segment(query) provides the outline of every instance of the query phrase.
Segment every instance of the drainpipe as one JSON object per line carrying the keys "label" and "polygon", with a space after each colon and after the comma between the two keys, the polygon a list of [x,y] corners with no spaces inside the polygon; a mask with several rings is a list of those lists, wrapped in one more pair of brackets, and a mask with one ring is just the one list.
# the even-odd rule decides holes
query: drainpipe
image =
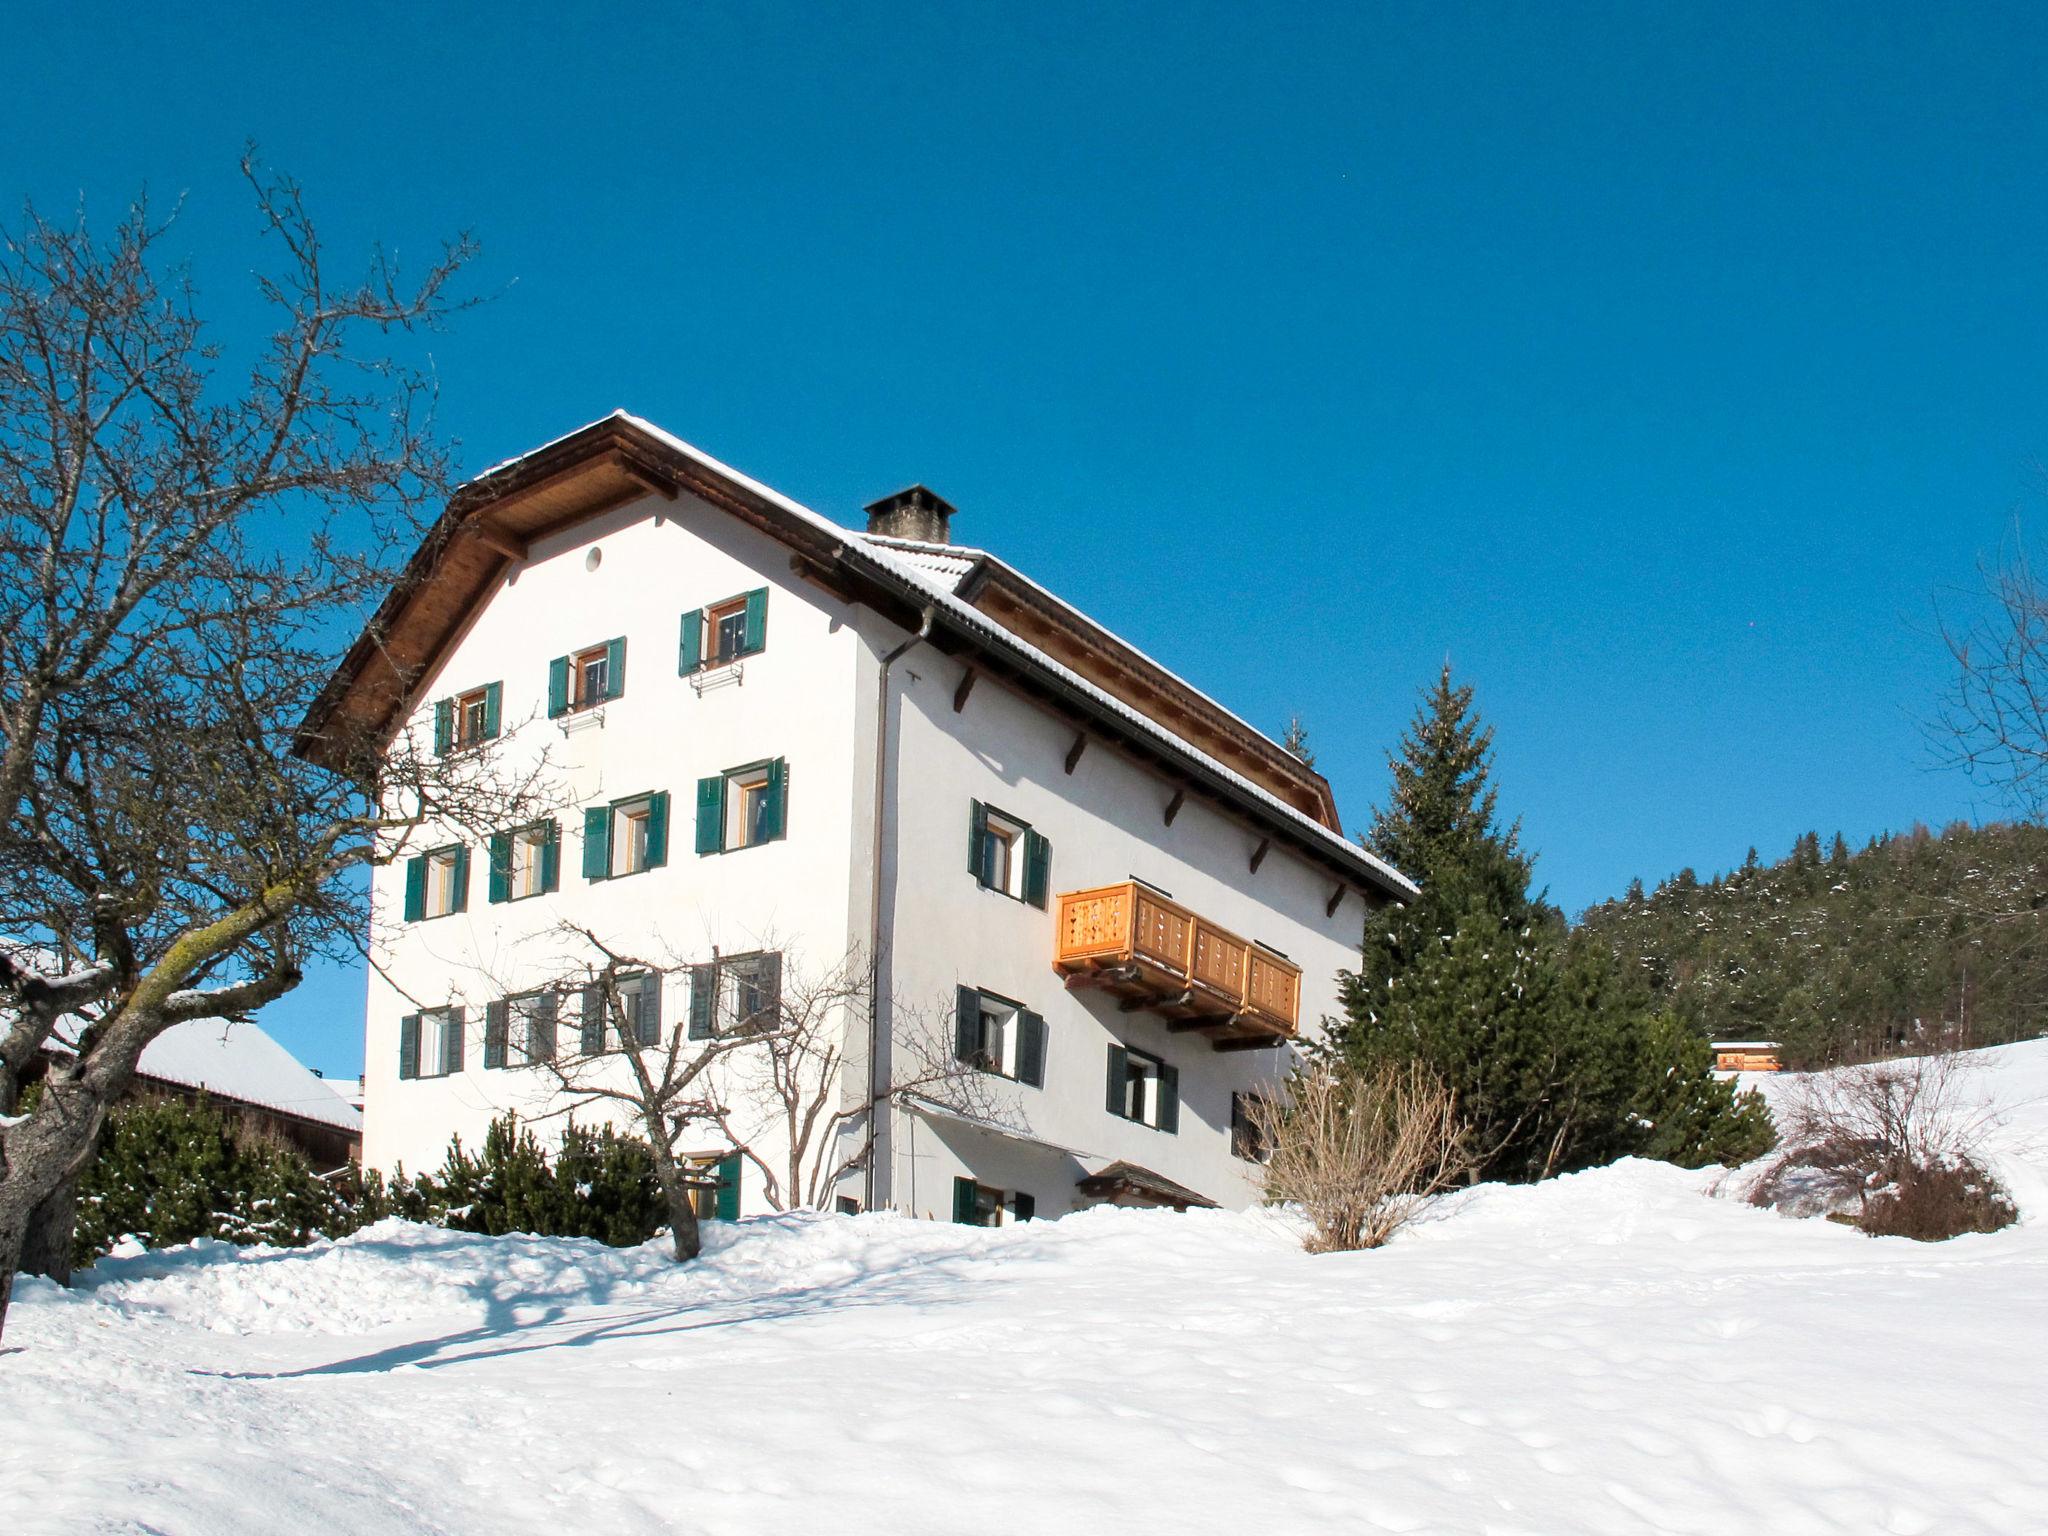
{"label": "drainpipe", "polygon": [[876,710],[873,819],[871,862],[870,1010],[868,1025],[867,1101],[871,1144],[865,1167],[863,1209],[874,1209],[878,1166],[882,1145],[879,1120],[884,1111],[880,1066],[884,924],[882,904],[882,878],[888,744],[888,704],[890,671],[897,660],[919,643],[929,638],[936,614],[936,604],[924,606],[918,631],[881,657]]}

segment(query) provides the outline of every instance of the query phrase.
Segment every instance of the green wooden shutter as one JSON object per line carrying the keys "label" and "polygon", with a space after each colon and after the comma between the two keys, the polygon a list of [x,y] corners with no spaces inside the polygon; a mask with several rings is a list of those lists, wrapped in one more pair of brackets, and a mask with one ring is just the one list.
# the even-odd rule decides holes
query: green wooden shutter
{"label": "green wooden shutter", "polygon": [[420,1016],[415,1013],[403,1016],[400,1021],[399,1044],[399,1079],[412,1079],[418,1076],[420,1028]]}
{"label": "green wooden shutter", "polygon": [[956,1006],[955,1059],[964,1062],[978,1062],[980,1055],[980,994],[977,989],[962,985],[956,988]]}
{"label": "green wooden shutter", "polygon": [[507,1001],[492,1001],[486,1005],[484,1040],[483,1066],[486,1070],[506,1068],[507,1063],[509,1009]]}
{"label": "green wooden shutter", "polygon": [[727,1221],[738,1220],[740,1213],[740,1154],[733,1153],[719,1160],[715,1167],[717,1182],[715,1205],[715,1219]]}
{"label": "green wooden shutter", "polygon": [[622,637],[610,640],[606,645],[607,659],[607,688],[605,698],[609,700],[621,697],[623,692],[626,640]]}
{"label": "green wooden shutter", "polygon": [[716,967],[711,964],[694,964],[689,967],[690,989],[688,1020],[688,1039],[710,1039],[713,1033],[716,996]]}
{"label": "green wooden shutter", "polygon": [[1177,1134],[1179,1121],[1178,1069],[1170,1064],[1162,1064],[1159,1073],[1158,1129],[1169,1134]]}
{"label": "green wooden shutter", "polygon": [[1039,833],[1027,829],[1025,836],[1025,858],[1023,893],[1025,901],[1041,910],[1047,907],[1049,892],[1050,850],[1049,841]]}
{"label": "green wooden shutter", "polygon": [[600,880],[608,877],[611,869],[611,809],[607,806],[586,807],[584,823],[582,858],[582,873],[587,880]]}
{"label": "green wooden shutter", "polygon": [[459,845],[454,852],[450,912],[457,913],[466,912],[470,875],[470,857],[467,845]]}
{"label": "green wooden shutter", "polygon": [[787,782],[788,776],[786,759],[777,758],[769,764],[767,783],[763,793],[763,805],[761,817],[761,841],[774,841],[783,837],[786,825]]}
{"label": "green wooden shutter", "polygon": [[702,660],[702,647],[704,623],[704,615],[701,607],[682,613],[680,624],[679,659],[679,673],[686,675],[699,667]]}
{"label": "green wooden shutter", "polygon": [[1035,1216],[1035,1198],[1029,1194],[1017,1191],[1012,1198],[1012,1210],[1015,1219],[1020,1222],[1033,1220]]}
{"label": "green wooden shutter", "polygon": [[983,885],[987,884],[984,860],[984,849],[987,827],[987,807],[977,799],[971,802],[969,869]]}
{"label": "green wooden shutter", "polygon": [[662,1024],[662,975],[658,972],[651,972],[643,979],[637,1022],[637,1041],[643,1047],[652,1047],[660,1044]]}
{"label": "green wooden shutter", "polygon": [[742,654],[756,654],[765,649],[765,640],[768,592],[766,588],[752,590],[746,594]]}
{"label": "green wooden shutter", "polygon": [[953,1219],[956,1224],[979,1225],[978,1208],[978,1187],[976,1181],[970,1178],[956,1176],[954,1180],[954,1212]]}
{"label": "green wooden shutter", "polygon": [[404,905],[404,918],[408,921],[423,920],[425,913],[426,871],[426,859],[424,855],[409,858],[406,865]]}
{"label": "green wooden shutter", "polygon": [[1043,1087],[1047,1032],[1044,1019],[1037,1013],[1023,1009],[1018,1016],[1019,1036],[1017,1058],[1017,1078],[1019,1082],[1034,1087]]}
{"label": "green wooden shutter", "polygon": [[701,855],[721,851],[723,847],[725,779],[720,775],[700,779],[697,784],[695,842],[696,852]]}
{"label": "green wooden shutter", "polygon": [[550,718],[556,718],[568,712],[570,705],[571,659],[568,655],[552,659],[549,664],[548,695],[548,714]]}
{"label": "green wooden shutter", "polygon": [[464,1008],[454,1007],[447,1010],[447,1019],[443,1034],[443,1071],[451,1075],[463,1071],[466,1017]]}
{"label": "green wooden shutter", "polygon": [[1108,1071],[1106,1107],[1111,1114],[1121,1118],[1127,1118],[1128,1052],[1119,1044],[1112,1043],[1108,1049]]}
{"label": "green wooden shutter", "polygon": [[545,823],[544,838],[541,850],[541,888],[543,892],[553,892],[559,890],[560,876],[560,826],[557,820],[551,818]]}
{"label": "green wooden shutter", "polygon": [[603,989],[595,984],[583,988],[580,1024],[580,1053],[585,1056],[595,1056],[602,1053],[604,1046],[605,1024],[605,1001]]}
{"label": "green wooden shutter", "polygon": [[761,1023],[764,1028],[778,1028],[780,1023],[780,995],[782,968],[782,953],[776,951],[763,953],[757,960],[758,993],[761,999],[761,1012],[768,1016]]}
{"label": "green wooden shutter", "polygon": [[455,705],[453,699],[442,699],[435,703],[434,750],[437,755],[446,755],[453,749]]}
{"label": "green wooden shutter", "polygon": [[501,832],[492,835],[489,844],[488,879],[487,897],[490,904],[501,904],[511,899],[513,835]]}
{"label": "green wooden shutter", "polygon": [[483,732],[485,739],[496,739],[500,735],[502,714],[502,683],[495,681],[487,685],[485,691]]}
{"label": "green wooden shutter", "polygon": [[669,822],[669,794],[664,791],[650,796],[646,832],[646,868],[655,868],[665,865]]}

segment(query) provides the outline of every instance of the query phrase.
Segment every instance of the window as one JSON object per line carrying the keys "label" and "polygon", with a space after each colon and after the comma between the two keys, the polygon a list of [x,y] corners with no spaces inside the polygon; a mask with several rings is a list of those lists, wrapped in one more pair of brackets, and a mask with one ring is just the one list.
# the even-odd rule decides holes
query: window
{"label": "window", "polygon": [[1261,1163],[1268,1161],[1271,1155],[1271,1147],[1264,1129],[1254,1113],[1258,1095],[1235,1091],[1232,1095],[1230,1135],[1232,1155],[1244,1160]]}
{"label": "window", "polygon": [[1042,909],[1047,905],[1050,880],[1050,846],[1048,840],[1021,821],[977,800],[971,802],[969,868],[983,888],[994,890]]}
{"label": "window", "polygon": [[995,1228],[1016,1221],[1026,1221],[1035,1218],[1035,1198],[1022,1192],[1008,1192],[982,1184],[970,1178],[956,1177],[954,1181],[954,1221],[958,1224]]}
{"label": "window", "polygon": [[552,819],[509,832],[497,834],[491,838],[489,900],[493,903],[516,901],[559,889],[559,825]]}
{"label": "window", "polygon": [[666,791],[623,799],[585,810],[583,854],[583,875],[592,881],[626,876],[665,866],[670,799]]}
{"label": "window", "polygon": [[722,666],[764,650],[768,589],[762,588],[682,614],[679,669],[685,675],[702,668]]}
{"label": "window", "polygon": [[556,1058],[559,997],[555,992],[540,992],[508,999],[508,1033],[511,1061],[516,1065],[551,1062]]}
{"label": "window", "polygon": [[1112,1043],[1108,1053],[1107,1109],[1114,1116],[1170,1133],[1178,1133],[1178,1069],[1152,1056]]}
{"label": "window", "polygon": [[459,845],[432,850],[407,861],[404,914],[407,920],[418,920],[466,911],[470,859],[466,847]]}
{"label": "window", "polygon": [[618,638],[556,659],[550,663],[549,686],[549,718],[590,709],[622,695],[625,667],[625,639]]}
{"label": "window", "polygon": [[407,1015],[400,1022],[399,1075],[402,1079],[435,1077],[460,1072],[463,1066],[464,1009],[457,1007],[446,1007]]}
{"label": "window", "polygon": [[785,834],[788,772],[785,759],[776,759],[729,770],[698,781],[696,833],[696,850],[701,854],[737,850],[780,839]]}
{"label": "window", "polygon": [[444,756],[451,751],[470,749],[497,738],[500,733],[502,684],[494,683],[437,702],[435,708],[435,751]]}
{"label": "window", "polygon": [[1041,1016],[1004,997],[964,986],[957,991],[955,1059],[973,1064],[980,1070],[1013,1079],[1031,1087],[1042,1087],[1046,1049],[1046,1024]]}
{"label": "window", "polygon": [[780,1022],[781,953],[764,951],[723,957],[691,967],[690,1039],[708,1039],[718,1035],[774,1029]]}
{"label": "window", "polygon": [[740,1214],[740,1154],[736,1152],[720,1156],[701,1156],[689,1159],[692,1204],[699,1220],[737,1220]]}
{"label": "window", "polygon": [[607,981],[592,982],[583,989],[580,1044],[580,1054],[590,1056],[632,1045],[648,1047],[661,1043],[661,977],[659,972],[631,972],[614,975]]}

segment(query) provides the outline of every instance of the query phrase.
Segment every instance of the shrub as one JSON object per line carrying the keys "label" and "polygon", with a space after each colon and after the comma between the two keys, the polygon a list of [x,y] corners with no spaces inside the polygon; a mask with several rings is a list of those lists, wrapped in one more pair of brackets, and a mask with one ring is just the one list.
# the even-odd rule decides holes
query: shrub
{"label": "shrub", "polygon": [[458,1137],[453,1139],[441,1174],[419,1181],[422,1200],[437,1209],[444,1224],[456,1229],[494,1235],[511,1232],[592,1238],[614,1246],[633,1246],[649,1239],[666,1224],[667,1214],[647,1144],[606,1126],[592,1129],[569,1123],[551,1161],[529,1128],[521,1128],[510,1115],[491,1123],[478,1154],[467,1153]]}
{"label": "shrub", "polygon": [[1999,1119],[1993,1104],[1968,1092],[1965,1059],[1950,1050],[1929,1055],[1813,1074],[1798,1083],[1781,1116],[1786,1150],[1766,1167],[1751,1189],[1750,1201],[1798,1215],[1844,1215],[1870,1235],[1899,1235],[1932,1242],[1968,1232],[1996,1231],[2017,1219],[2016,1207],[1984,1163],[1982,1144]]}
{"label": "shrub", "polygon": [[99,1149],[81,1181],[73,1248],[75,1264],[89,1265],[128,1233],[154,1248],[210,1237],[232,1242],[301,1246],[320,1236],[340,1236],[390,1212],[391,1196],[375,1173],[364,1179],[353,1167],[326,1177],[316,1174],[297,1150],[245,1118],[225,1113],[203,1094],[193,1099],[169,1095],[139,1097],[116,1106],[103,1133]]}
{"label": "shrub", "polygon": [[1269,1148],[1265,1193],[1271,1201],[1300,1203],[1313,1226],[1304,1246],[1311,1252],[1347,1251],[1380,1247],[1439,1192],[1466,1177],[1473,1166],[1457,1116],[1455,1094],[1417,1065],[1388,1063],[1357,1071],[1317,1062],[1297,1074],[1287,1101],[1271,1095],[1255,1097],[1250,1111],[1257,1138]]}

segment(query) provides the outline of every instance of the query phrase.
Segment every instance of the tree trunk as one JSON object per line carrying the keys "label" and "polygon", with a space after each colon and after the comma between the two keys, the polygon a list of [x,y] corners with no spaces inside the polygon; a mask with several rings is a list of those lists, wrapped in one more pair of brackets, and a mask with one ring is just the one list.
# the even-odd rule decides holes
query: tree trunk
{"label": "tree trunk", "polygon": [[[4,1151],[0,1151],[0,1332],[4,1332],[6,1305],[11,1296],[13,1280],[31,1242],[47,1242],[47,1235],[37,1235],[45,1204],[67,1187],[74,1190],[104,1122],[106,1108],[94,1088],[51,1075],[32,1115],[5,1131]],[[70,1199],[60,1202],[67,1216],[76,1208]]]}
{"label": "tree trunk", "polygon": [[77,1200],[83,1174],[81,1168],[30,1210],[18,1265],[23,1272],[43,1276],[67,1287],[71,1279]]}
{"label": "tree trunk", "polygon": [[649,1139],[656,1175],[667,1205],[675,1259],[679,1264],[697,1258],[701,1250],[700,1232],[691,1190],[676,1162],[672,1147],[661,1134],[662,1129],[657,1122]]}

